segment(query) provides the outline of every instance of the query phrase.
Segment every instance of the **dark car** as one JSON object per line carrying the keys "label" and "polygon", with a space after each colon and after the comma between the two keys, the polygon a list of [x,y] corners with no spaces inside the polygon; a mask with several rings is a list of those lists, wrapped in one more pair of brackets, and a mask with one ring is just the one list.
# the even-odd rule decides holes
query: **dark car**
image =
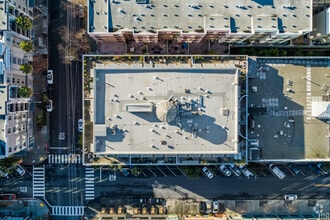
{"label": "dark car", "polygon": [[309,164],[308,167],[311,171],[312,172],[317,175],[320,175],[321,173],[321,172],[315,165],[311,164]]}
{"label": "dark car", "polygon": [[294,164],[290,163],[289,165],[288,163],[288,168],[296,175],[298,175],[300,171],[299,170]]}
{"label": "dark car", "polygon": [[202,214],[206,214],[207,208],[206,206],[206,202],[200,202],[199,207],[199,213]]}

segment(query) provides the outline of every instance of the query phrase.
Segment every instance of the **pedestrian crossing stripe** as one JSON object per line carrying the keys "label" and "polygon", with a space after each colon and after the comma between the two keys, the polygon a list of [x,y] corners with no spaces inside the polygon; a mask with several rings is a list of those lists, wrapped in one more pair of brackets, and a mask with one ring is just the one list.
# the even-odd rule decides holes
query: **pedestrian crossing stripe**
{"label": "pedestrian crossing stripe", "polygon": [[44,197],[45,195],[45,168],[44,166],[40,167],[37,167],[33,166],[33,170],[32,174],[33,180],[32,178],[33,192],[33,197]]}
{"label": "pedestrian crossing stripe", "polygon": [[53,164],[81,164],[82,162],[82,160],[81,155],[77,154],[68,154],[70,155],[64,154],[49,154],[48,157],[48,163]]}
{"label": "pedestrian crossing stripe", "polygon": [[56,216],[83,216],[84,214],[84,207],[82,206],[52,206],[51,208],[52,210],[51,215]]}
{"label": "pedestrian crossing stripe", "polygon": [[85,170],[85,199],[88,200],[94,200],[95,194],[94,190],[95,186],[94,181],[95,176],[94,172],[94,168],[90,167],[86,167]]}

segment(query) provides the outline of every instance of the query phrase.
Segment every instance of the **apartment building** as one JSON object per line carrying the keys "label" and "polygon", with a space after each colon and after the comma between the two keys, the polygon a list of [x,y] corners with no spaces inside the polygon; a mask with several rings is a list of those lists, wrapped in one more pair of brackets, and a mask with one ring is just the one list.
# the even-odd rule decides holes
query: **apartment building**
{"label": "apartment building", "polygon": [[327,8],[313,16],[313,31],[310,36],[310,37],[315,43],[320,44],[329,44],[330,42],[330,8]]}
{"label": "apartment building", "polygon": [[0,154],[0,158],[4,158],[28,148],[29,138],[32,138],[32,120],[30,112],[30,98],[21,98],[18,94],[18,88],[22,86],[32,86],[30,76],[26,75],[19,69],[20,65],[32,61],[32,55],[23,51],[19,46],[20,42],[23,41],[30,40],[31,36],[31,30],[23,30],[16,26],[15,21],[16,17],[21,16],[26,16],[32,19],[32,8],[29,7],[29,0],[6,0],[0,2],[0,85]]}
{"label": "apartment building", "polygon": [[193,0],[189,1],[171,0],[136,0],[132,1],[118,0],[106,0],[102,1],[88,0],[88,34],[99,43],[116,42],[125,42],[134,41],[138,43],[157,43],[163,41],[172,41],[190,43],[198,43],[204,40],[217,41],[221,43],[254,44],[280,44],[303,35],[312,31],[312,0],[294,0],[290,1],[284,0],[269,0],[265,1],[253,0],[216,1],[210,0],[201,1]]}

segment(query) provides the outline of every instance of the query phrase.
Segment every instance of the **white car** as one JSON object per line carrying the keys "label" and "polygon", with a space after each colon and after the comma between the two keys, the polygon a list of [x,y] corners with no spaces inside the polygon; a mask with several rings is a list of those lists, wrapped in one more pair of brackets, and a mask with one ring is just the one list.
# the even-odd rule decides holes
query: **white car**
{"label": "white car", "polygon": [[229,167],[231,171],[234,175],[238,177],[238,175],[239,177],[242,173],[235,164],[230,164]]}
{"label": "white car", "polygon": [[26,172],[23,167],[18,164],[16,166],[16,170],[22,177]]}
{"label": "white car", "polygon": [[255,175],[249,170],[248,170],[246,166],[240,165],[239,167],[241,170],[244,176],[248,177],[246,178],[252,177]]}
{"label": "white car", "polygon": [[214,175],[213,174],[207,167],[203,167],[202,170],[205,175],[209,178],[213,178]]}
{"label": "white car", "polygon": [[83,119],[79,119],[78,122],[78,130],[79,132],[83,132]]}
{"label": "white car", "polygon": [[297,200],[298,198],[299,197],[295,194],[287,194],[284,196],[285,200]]}
{"label": "white car", "polygon": [[214,213],[218,213],[219,211],[219,202],[217,201],[213,201],[213,208],[212,212]]}
{"label": "white car", "polygon": [[53,70],[48,70],[47,73],[47,83],[49,84],[53,84]]}
{"label": "white car", "polygon": [[230,171],[225,165],[222,165],[218,168],[220,168],[220,170],[224,175],[229,177],[230,175],[231,177],[231,172]]}
{"label": "white car", "polygon": [[48,100],[46,106],[47,113],[48,112],[52,112],[53,110],[53,101],[52,100]]}

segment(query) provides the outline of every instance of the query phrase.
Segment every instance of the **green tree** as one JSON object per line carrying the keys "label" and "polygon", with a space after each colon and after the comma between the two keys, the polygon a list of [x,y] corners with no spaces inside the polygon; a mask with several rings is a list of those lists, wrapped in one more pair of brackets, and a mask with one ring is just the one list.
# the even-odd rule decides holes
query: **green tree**
{"label": "green tree", "polygon": [[16,18],[15,22],[17,26],[23,30],[28,30],[32,28],[32,23],[31,19],[26,16],[20,16]]}
{"label": "green tree", "polygon": [[20,47],[23,51],[27,52],[29,52],[33,49],[33,45],[31,41],[23,41],[20,43]]}
{"label": "green tree", "polygon": [[24,86],[23,86],[19,88],[18,91],[19,96],[25,98],[31,97],[32,93],[32,89],[28,87]]}
{"label": "green tree", "polygon": [[32,65],[28,64],[21,64],[19,69],[23,72],[23,73],[28,74],[32,72]]}

